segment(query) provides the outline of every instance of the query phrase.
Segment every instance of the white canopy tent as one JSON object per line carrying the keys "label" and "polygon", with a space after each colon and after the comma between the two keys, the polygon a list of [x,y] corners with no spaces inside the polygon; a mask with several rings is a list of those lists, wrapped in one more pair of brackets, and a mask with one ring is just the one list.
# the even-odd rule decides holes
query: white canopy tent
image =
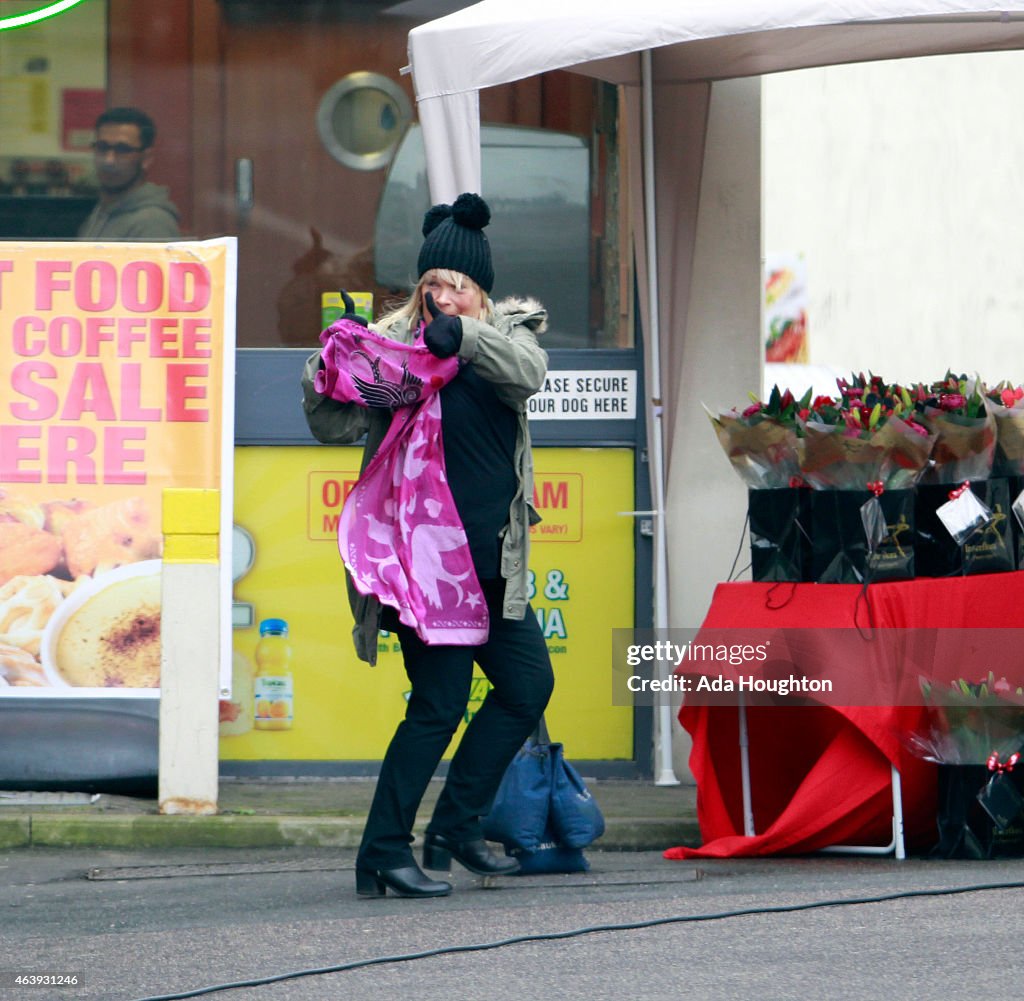
{"label": "white canopy tent", "polygon": [[602,11],[590,0],[486,0],[410,31],[409,52],[420,119],[424,128],[432,193],[436,199],[449,200],[462,191],[479,190],[480,176],[478,90],[557,69],[568,69],[619,84],[641,84],[643,52],[655,50],[654,81],[679,83],[728,79],[814,66],[946,53],[1019,48],[1024,44],[1024,4],[1012,1],[997,5],[979,0],[772,0],[639,0]]}
{"label": "white canopy tent", "polygon": [[[666,511],[682,516],[674,551],[681,559],[702,560],[693,540],[702,534],[685,503],[666,496],[664,448],[673,465],[673,480],[696,492],[698,505],[717,501],[713,472],[698,486],[694,468],[686,469],[687,435],[674,429],[697,425],[710,440],[706,420],[699,413],[701,391],[728,390],[733,401],[760,384],[760,224],[719,210],[714,238],[739,250],[734,276],[717,275],[718,289],[698,289],[694,276],[700,228],[714,217],[715,203],[736,197],[735,184],[709,185],[710,174],[731,162],[708,143],[714,119],[713,83],[807,67],[918,56],[1024,48],[1024,0],[995,5],[979,0],[638,0],[604,11],[590,0],[487,0],[411,30],[409,52],[433,200],[451,202],[461,191],[487,191],[480,165],[479,90],[557,69],[568,69],[621,85],[628,147],[643,150],[643,157],[628,158],[623,177],[634,210],[632,224],[646,351],[647,412],[655,518],[655,627],[686,623],[698,607],[674,590],[670,602]],[[668,707],[660,717],[658,781],[673,782]],[[694,330],[696,314],[710,315],[722,338],[715,344]],[[760,130],[758,108],[752,115],[732,127]],[[746,146],[747,155],[757,158],[757,142]],[[698,295],[706,296],[703,312],[696,309]],[[757,90],[746,92],[748,104],[756,102]]]}

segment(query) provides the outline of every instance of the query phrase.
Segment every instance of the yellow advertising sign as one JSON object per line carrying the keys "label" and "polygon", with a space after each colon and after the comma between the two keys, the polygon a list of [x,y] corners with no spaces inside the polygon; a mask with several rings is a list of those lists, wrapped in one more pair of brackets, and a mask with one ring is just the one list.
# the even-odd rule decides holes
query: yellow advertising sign
{"label": "yellow advertising sign", "polygon": [[310,471],[307,494],[307,538],[314,541],[337,541],[338,522],[343,504],[358,480],[358,463],[355,469],[343,472],[335,471]]}
{"label": "yellow advertising sign", "polygon": [[[235,632],[234,693],[230,705],[222,706],[221,759],[233,761],[329,761],[380,760],[403,711],[408,685],[395,636],[380,636],[378,665],[373,669],[355,657],[344,569],[337,548],[337,516],[358,475],[362,449],[311,447],[250,447],[236,449],[236,530],[251,539],[253,556],[235,582],[235,602],[245,611]],[[633,508],[633,452],[627,449],[539,448],[535,450],[536,478],[535,503],[543,519],[531,535],[531,607],[543,630],[556,672],[556,688],[547,716],[551,732],[577,759],[632,759],[632,709],[611,704],[611,629],[632,627],[634,602],[633,522],[617,513]],[[272,731],[255,726],[253,694],[261,675],[260,623],[281,619],[287,624],[291,713],[288,724]],[[489,685],[481,674],[474,678],[467,721],[486,695]]]}
{"label": "yellow advertising sign", "polygon": [[535,477],[534,506],[538,512],[544,511],[542,522],[531,527],[531,545],[541,542],[581,542],[583,533],[583,475],[577,472],[559,472],[542,473],[538,471]]}
{"label": "yellow advertising sign", "polygon": [[159,685],[159,600],[162,494],[167,487],[218,490],[223,501],[221,524],[230,530],[233,419],[235,242],[232,238],[206,242],[166,244],[0,243],[0,695],[154,696]]}

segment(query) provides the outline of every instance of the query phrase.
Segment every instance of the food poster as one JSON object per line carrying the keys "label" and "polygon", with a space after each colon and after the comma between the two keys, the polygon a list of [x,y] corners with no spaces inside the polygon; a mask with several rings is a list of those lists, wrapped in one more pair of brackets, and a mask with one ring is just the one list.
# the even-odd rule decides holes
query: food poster
{"label": "food poster", "polygon": [[[167,487],[220,490],[223,552],[230,532],[234,379],[235,240],[229,239],[171,244],[0,243],[0,697],[155,697],[159,689],[162,528],[162,494]],[[230,575],[225,571],[221,588],[226,620],[230,604]],[[224,685],[228,682],[227,656],[211,657],[224,663]]]}
{"label": "food poster", "polygon": [[807,309],[809,296],[806,261],[802,255],[790,253],[773,253],[765,256],[765,305],[764,314],[765,336],[765,362],[804,363],[808,361]]}
{"label": "food poster", "polygon": [[[408,686],[396,637],[382,633],[376,668],[356,659],[344,572],[335,537],[343,499],[357,480],[361,448],[315,447],[239,447],[235,454],[235,537],[239,542],[235,568],[233,697],[221,705],[221,761],[380,760],[404,709]],[[552,734],[575,759],[628,760],[633,758],[632,708],[612,705],[609,686],[612,628],[632,628],[634,603],[634,520],[618,513],[633,510],[634,460],[630,449],[535,448],[537,508],[544,520],[533,528],[531,554],[534,593],[530,601],[545,633],[556,676],[555,691],[546,717]],[[466,717],[478,707],[488,688],[478,669]],[[286,622],[286,642],[261,633],[261,623]],[[288,695],[279,703],[267,687],[277,683]]]}

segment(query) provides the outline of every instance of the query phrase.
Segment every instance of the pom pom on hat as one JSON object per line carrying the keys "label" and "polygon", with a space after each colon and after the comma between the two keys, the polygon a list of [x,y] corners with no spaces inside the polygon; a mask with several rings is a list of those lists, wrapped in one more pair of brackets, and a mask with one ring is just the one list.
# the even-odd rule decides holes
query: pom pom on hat
{"label": "pom pom on hat", "polygon": [[438,204],[430,208],[427,212],[424,217],[422,228],[422,234],[425,238],[441,223],[452,216],[452,206],[442,204]]}
{"label": "pom pom on hat", "polygon": [[419,254],[418,267],[420,276],[432,269],[447,269],[467,275],[486,292],[491,292],[494,276],[489,244],[483,229],[490,221],[490,210],[486,203],[478,194],[464,193],[459,196],[453,205],[436,204],[425,214],[422,230],[425,238]]}
{"label": "pom pom on hat", "polygon": [[464,193],[458,197],[451,207],[451,216],[454,222],[463,227],[481,230],[489,224],[491,216],[490,209],[484,200],[479,195],[471,193]]}

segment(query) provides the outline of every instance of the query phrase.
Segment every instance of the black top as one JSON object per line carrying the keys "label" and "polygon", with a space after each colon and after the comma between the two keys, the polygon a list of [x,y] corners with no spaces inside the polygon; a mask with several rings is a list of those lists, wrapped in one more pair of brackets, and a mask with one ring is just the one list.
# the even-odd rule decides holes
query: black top
{"label": "black top", "polygon": [[518,421],[517,413],[499,399],[492,385],[476,373],[471,363],[465,363],[455,378],[440,390],[444,456],[449,487],[466,532],[475,569],[480,580],[500,577],[500,532],[508,522],[510,506],[518,487],[514,458]]}

